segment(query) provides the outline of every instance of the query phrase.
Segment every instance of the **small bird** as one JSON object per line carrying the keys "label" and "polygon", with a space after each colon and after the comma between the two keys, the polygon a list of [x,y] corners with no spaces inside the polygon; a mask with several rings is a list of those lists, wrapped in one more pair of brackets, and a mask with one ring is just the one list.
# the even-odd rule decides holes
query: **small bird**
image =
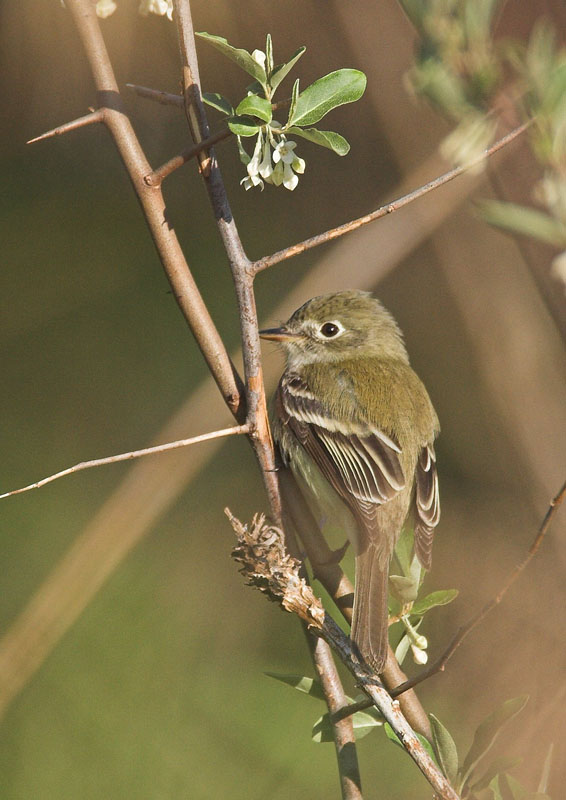
{"label": "small bird", "polygon": [[282,344],[287,362],[273,399],[271,412],[273,436],[284,466],[290,469],[317,521],[339,521],[354,549],[356,573],[351,638],[363,660],[377,673],[383,671],[388,647],[388,573],[393,550],[409,511],[414,513],[414,549],[423,568],[430,569],[433,534],[440,513],[437,475],[433,442],[439,431],[438,419],[424,385],[411,368],[401,331],[390,313],[369,292],[349,290],[315,297],[304,304],[281,327],[260,331],[261,337]]}

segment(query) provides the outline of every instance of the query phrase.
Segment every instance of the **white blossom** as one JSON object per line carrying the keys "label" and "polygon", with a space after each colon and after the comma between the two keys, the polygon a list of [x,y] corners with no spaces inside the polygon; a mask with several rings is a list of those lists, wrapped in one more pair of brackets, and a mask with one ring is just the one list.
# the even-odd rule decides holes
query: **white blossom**
{"label": "white blossom", "polygon": [[283,136],[280,141],[276,146],[273,155],[273,161],[277,164],[280,160],[285,164],[291,164],[296,157],[293,152],[296,146],[296,142],[286,140]]}
{"label": "white blossom", "polygon": [[98,0],[95,8],[96,14],[99,18],[104,19],[108,17],[114,13],[117,8],[117,4],[112,0]]}
{"label": "white blossom", "polygon": [[271,182],[271,177],[273,173],[273,167],[271,157],[271,146],[268,138],[267,137],[263,147],[263,159],[259,167],[259,173],[266,182]]}
{"label": "white blossom", "polygon": [[256,48],[251,54],[252,58],[264,69],[266,64],[266,53]]}
{"label": "white blossom", "polygon": [[285,188],[291,191],[295,189],[298,184],[299,177],[293,172],[292,165],[289,163],[284,163],[283,172],[283,184]]}
{"label": "white blossom", "polygon": [[412,644],[411,647],[414,662],[419,665],[423,665],[427,663],[428,659],[428,653],[424,650],[418,647],[414,644]]}
{"label": "white blossom", "polygon": [[173,4],[172,0],[141,0],[138,11],[139,10],[140,15],[147,16],[150,12],[160,16],[166,15],[170,21],[172,20],[173,8]]}

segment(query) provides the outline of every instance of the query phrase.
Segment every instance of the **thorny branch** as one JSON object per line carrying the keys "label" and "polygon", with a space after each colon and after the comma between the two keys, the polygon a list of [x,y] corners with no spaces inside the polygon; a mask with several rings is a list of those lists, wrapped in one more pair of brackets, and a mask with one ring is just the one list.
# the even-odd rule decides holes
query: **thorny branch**
{"label": "thorny branch", "polygon": [[240,570],[248,585],[254,586],[285,610],[295,613],[306,623],[312,633],[323,638],[335,651],[361,687],[394,730],[408,752],[439,797],[445,800],[457,800],[458,796],[427,752],[401,712],[397,701],[393,700],[385,688],[372,672],[354,657],[350,640],[326,612],[321,602],[313,593],[312,589],[299,574],[300,563],[288,554],[282,532],[277,527],[266,524],[264,515],[255,515],[251,526],[244,525],[226,509],[226,513],[237,536],[238,542],[232,553],[234,559],[241,564]]}

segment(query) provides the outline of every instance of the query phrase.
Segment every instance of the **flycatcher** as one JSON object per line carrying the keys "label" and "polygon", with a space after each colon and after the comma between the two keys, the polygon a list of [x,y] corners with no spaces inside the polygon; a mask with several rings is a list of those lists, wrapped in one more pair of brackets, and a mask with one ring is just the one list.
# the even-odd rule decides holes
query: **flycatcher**
{"label": "flycatcher", "polygon": [[260,331],[261,337],[281,343],[288,360],[274,397],[272,409],[273,435],[284,465],[289,468],[320,525],[326,520],[339,521],[354,549],[356,569],[351,638],[361,656],[378,674],[384,667],[388,642],[388,573],[393,549],[409,512],[414,516],[414,548],[422,567],[430,570],[433,533],[440,514],[437,476],[433,443],[439,430],[438,419],[425,387],[410,366],[401,331],[390,313],[366,291],[344,291],[315,297],[302,305],[282,327]]}

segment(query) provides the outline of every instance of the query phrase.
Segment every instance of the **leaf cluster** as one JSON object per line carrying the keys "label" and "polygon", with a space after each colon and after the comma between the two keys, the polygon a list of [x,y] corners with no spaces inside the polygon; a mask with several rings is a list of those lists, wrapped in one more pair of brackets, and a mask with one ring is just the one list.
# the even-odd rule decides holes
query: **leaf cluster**
{"label": "leaf cluster", "polygon": [[366,76],[356,69],[340,69],[323,76],[300,92],[299,79],[295,80],[290,98],[283,104],[288,105],[287,121],[281,125],[273,119],[273,97],[279,86],[306,51],[303,45],[285,63],[274,65],[271,35],[267,35],[265,52],[256,50],[252,53],[230,45],[225,38],[201,31],[198,36],[213,46],[255,80],[247,89],[247,94],[234,108],[227,99],[218,94],[203,93],[203,100],[226,115],[226,121],[231,131],[237,136],[250,137],[256,136],[268,125],[274,133],[296,135],[316,144],[330,149],[342,157],[351,149],[346,139],[336,132],[319,130],[313,126],[336,107],[356,101],[363,95],[366,85]]}

